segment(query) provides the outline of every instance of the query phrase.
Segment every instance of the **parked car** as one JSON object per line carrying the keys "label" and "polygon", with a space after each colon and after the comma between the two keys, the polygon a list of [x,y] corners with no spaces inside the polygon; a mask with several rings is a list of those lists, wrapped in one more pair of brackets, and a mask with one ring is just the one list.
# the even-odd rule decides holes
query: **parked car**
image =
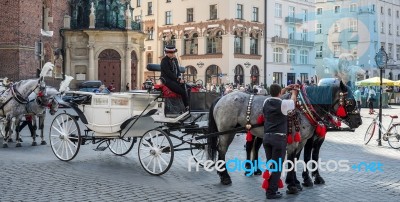
{"label": "parked car", "polygon": [[85,81],[79,84],[78,87],[79,89],[86,88],[98,88],[102,85],[103,85],[102,81],[98,80],[88,80],[90,81]]}

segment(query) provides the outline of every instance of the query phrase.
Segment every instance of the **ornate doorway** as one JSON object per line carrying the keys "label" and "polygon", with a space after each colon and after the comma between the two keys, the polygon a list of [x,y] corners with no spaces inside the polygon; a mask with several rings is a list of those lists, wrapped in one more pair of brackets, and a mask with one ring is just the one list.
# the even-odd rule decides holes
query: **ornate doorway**
{"label": "ornate doorway", "polygon": [[115,92],[119,92],[121,89],[121,57],[118,52],[112,49],[107,49],[103,51],[102,51],[99,56],[98,69],[98,79],[102,81],[107,88],[112,82],[115,89]]}

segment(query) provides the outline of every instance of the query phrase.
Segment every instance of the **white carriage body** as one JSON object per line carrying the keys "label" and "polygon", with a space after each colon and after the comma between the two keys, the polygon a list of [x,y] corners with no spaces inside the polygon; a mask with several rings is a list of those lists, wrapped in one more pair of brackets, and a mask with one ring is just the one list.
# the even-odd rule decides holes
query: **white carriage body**
{"label": "white carriage body", "polygon": [[[90,104],[81,104],[78,106],[85,116],[88,123],[86,126],[91,130],[95,132],[95,136],[113,137],[120,136],[121,125],[127,120],[136,115],[140,115],[149,103],[151,104],[143,114],[145,114],[150,110],[156,107],[156,102],[150,103],[159,95],[157,94],[150,94],[146,92],[128,93],[130,92],[122,93],[102,94],[86,92],[77,92],[75,91],[70,93],[86,95],[91,95],[91,99]],[[154,128],[153,120],[149,117],[138,121],[132,129],[134,132],[126,135],[127,137],[132,136],[141,136],[148,127],[143,128],[143,124],[150,125],[150,128]]]}

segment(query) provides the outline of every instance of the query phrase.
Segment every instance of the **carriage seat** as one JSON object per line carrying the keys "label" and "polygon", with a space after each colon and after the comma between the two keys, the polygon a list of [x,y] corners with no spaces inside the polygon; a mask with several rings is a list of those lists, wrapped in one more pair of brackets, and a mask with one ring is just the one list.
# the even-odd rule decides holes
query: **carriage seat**
{"label": "carriage seat", "polygon": [[167,98],[181,98],[181,95],[178,94],[172,91],[166,86],[162,84],[156,84],[155,86],[154,84],[154,89],[162,92],[162,97]]}

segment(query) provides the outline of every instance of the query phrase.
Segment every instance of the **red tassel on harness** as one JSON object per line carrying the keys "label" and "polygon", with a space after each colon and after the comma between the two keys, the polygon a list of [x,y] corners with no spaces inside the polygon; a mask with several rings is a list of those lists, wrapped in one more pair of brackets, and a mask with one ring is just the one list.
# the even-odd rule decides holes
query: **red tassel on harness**
{"label": "red tassel on harness", "polygon": [[326,131],[326,126],[323,124],[318,124],[316,130],[316,134],[320,137],[324,138],[326,134],[327,130]]}
{"label": "red tassel on harness", "polygon": [[270,175],[269,171],[265,171],[262,176],[264,180],[265,178],[267,181],[270,177]]}
{"label": "red tassel on harness", "polygon": [[293,143],[293,139],[292,134],[288,134],[287,137],[287,144],[292,144]]}
{"label": "red tassel on harness", "polygon": [[39,91],[38,95],[36,96],[40,97],[43,97],[44,95],[42,91]]}
{"label": "red tassel on harness", "polygon": [[284,186],[282,179],[279,179],[278,184],[278,188],[283,188]]}
{"label": "red tassel on harness", "polygon": [[268,189],[269,185],[269,184],[268,180],[264,180],[262,184],[262,188],[266,190]]}
{"label": "red tassel on harness", "polygon": [[246,135],[246,141],[249,142],[253,140],[253,136],[249,130]]}
{"label": "red tassel on harness", "polygon": [[300,142],[301,141],[301,137],[299,132],[296,132],[294,138],[294,142]]}
{"label": "red tassel on harness", "polygon": [[346,112],[343,106],[341,105],[340,105],[337,110],[336,115],[339,117],[346,117]]}
{"label": "red tassel on harness", "polygon": [[257,119],[257,124],[263,124],[265,120],[263,115],[259,115]]}

